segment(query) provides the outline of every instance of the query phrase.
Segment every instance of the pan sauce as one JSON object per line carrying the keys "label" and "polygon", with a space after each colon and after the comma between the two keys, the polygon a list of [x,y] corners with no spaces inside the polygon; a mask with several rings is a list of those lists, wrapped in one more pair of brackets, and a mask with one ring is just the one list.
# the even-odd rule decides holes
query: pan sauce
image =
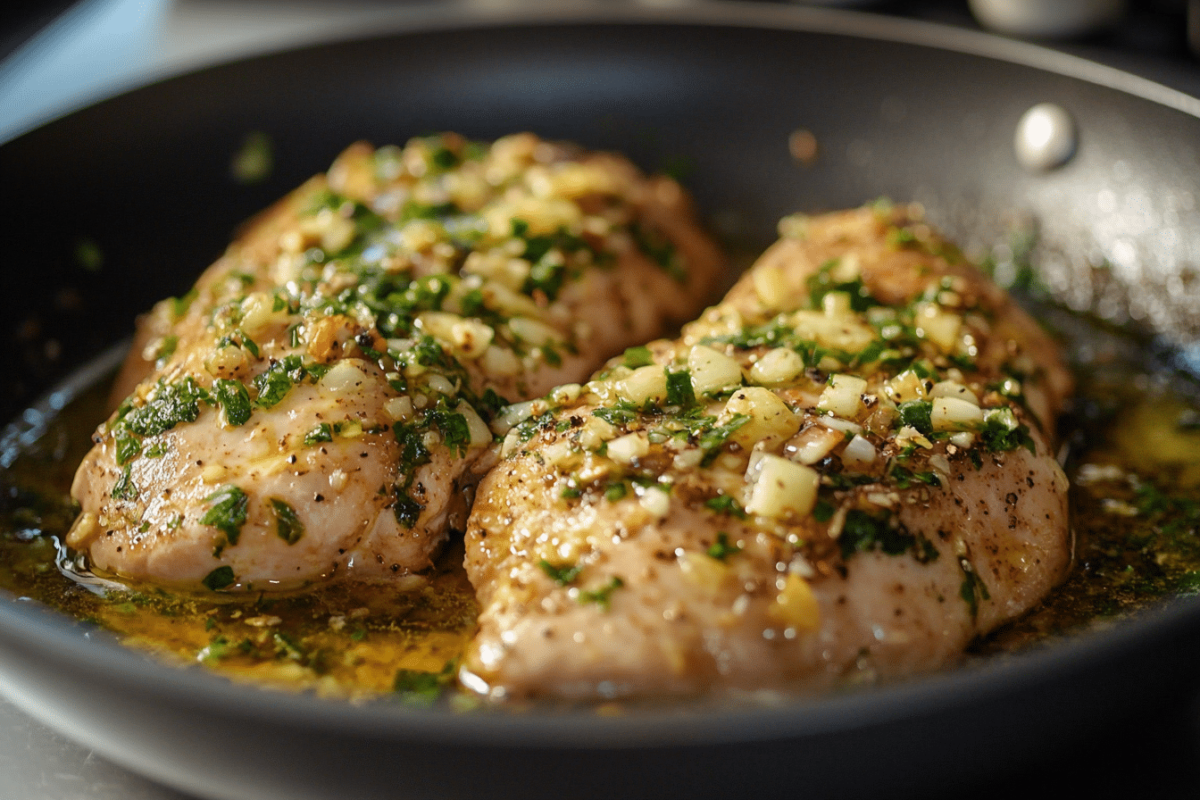
{"label": "pan sauce", "polygon": [[[429,703],[451,685],[454,663],[474,632],[477,609],[474,594],[462,570],[462,545],[449,547],[430,573],[379,586],[345,583],[293,595],[219,598],[170,595],[156,588],[120,586],[81,572],[66,560],[61,544],[77,510],[67,494],[74,469],[89,445],[89,436],[103,413],[107,385],[94,386],[70,403],[36,442],[24,448],[0,480],[4,501],[0,509],[0,585],[17,595],[36,599],[84,621],[113,631],[131,646],[147,649],[176,664],[199,664],[235,679],[337,697],[361,698],[394,692],[410,702]],[[968,658],[980,658],[1045,643],[1068,632],[1107,625],[1173,594],[1196,591],[1200,584],[1200,407],[1196,385],[1146,356],[1148,352],[1131,337],[1050,307],[1035,312],[1062,335],[1081,387],[1074,409],[1063,422],[1076,544],[1076,565],[1068,581],[1034,612],[976,644]],[[448,702],[463,707],[478,702],[464,694],[447,692]]]}

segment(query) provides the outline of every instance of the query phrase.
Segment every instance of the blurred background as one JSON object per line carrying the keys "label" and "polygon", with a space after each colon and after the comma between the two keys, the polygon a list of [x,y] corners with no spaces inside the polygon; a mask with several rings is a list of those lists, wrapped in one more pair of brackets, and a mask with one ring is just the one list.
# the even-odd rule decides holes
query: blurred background
{"label": "blurred background", "polygon": [[[6,4],[0,14],[0,141],[94,99],[149,80],[241,56],[398,25],[450,0],[259,0],[253,3],[216,0],[33,0]],[[791,5],[840,6],[866,13],[911,18],[1038,41],[1048,46],[1118,67],[1200,96],[1200,0],[792,0]],[[458,0],[458,6],[498,8],[521,4],[519,0]],[[666,8],[685,5],[698,0],[618,0],[629,3]],[[578,3],[543,0],[535,4],[545,7]]]}

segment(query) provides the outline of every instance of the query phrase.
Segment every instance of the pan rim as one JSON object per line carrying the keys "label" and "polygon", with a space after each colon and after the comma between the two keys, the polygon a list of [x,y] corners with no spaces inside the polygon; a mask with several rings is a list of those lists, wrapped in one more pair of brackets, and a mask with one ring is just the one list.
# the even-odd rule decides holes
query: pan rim
{"label": "pan rim", "polygon": [[[81,637],[79,624],[55,611],[52,618],[22,602],[0,603],[0,638],[79,666],[115,685],[125,685],[181,708],[215,704],[230,715],[302,726],[311,730],[399,741],[418,738],[425,743],[600,749],[707,746],[721,743],[815,736],[869,727],[1006,696],[1035,676],[1066,679],[1127,650],[1134,641],[1155,641],[1195,624],[1200,598],[1184,597],[1146,614],[1144,619],[1057,643],[1052,649],[1021,653],[964,670],[960,669],[844,695],[798,698],[779,708],[747,708],[691,714],[651,711],[625,717],[602,717],[590,712],[523,716],[515,714],[459,714],[387,705],[358,706],[304,696],[285,696],[238,684],[199,670],[180,670],[122,645]],[[999,60],[1097,84],[1200,118],[1200,100],[1145,78],[1036,45],[909,20],[882,19],[866,13],[823,9],[790,9],[759,3],[707,3],[680,9],[613,7],[587,3],[554,10],[443,9],[368,36],[337,36],[308,45],[286,48],[169,75],[154,76],[125,91],[147,88],[160,81],[320,46],[456,30],[606,24],[763,28],[887,41]]]}
{"label": "pan rim", "polygon": [[501,6],[450,3],[411,11],[404,17],[381,24],[376,19],[357,27],[316,33],[286,42],[274,43],[253,53],[240,52],[163,64],[136,77],[116,83],[91,96],[76,99],[59,110],[6,131],[0,128],[0,146],[81,110],[155,84],[225,66],[318,47],[452,30],[579,25],[650,25],[755,28],[825,34],[925,47],[1021,65],[1118,91],[1200,118],[1200,98],[1132,73],[1042,45],[982,32],[924,21],[835,8],[784,6],[759,0],[701,0],[683,7],[614,4],[598,0],[567,0],[549,9],[535,0],[520,0]]}

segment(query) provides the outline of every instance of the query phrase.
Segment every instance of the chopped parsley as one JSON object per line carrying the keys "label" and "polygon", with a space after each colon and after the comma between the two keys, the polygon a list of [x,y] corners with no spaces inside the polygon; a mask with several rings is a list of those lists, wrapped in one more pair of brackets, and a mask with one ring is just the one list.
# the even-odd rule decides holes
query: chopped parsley
{"label": "chopped parsley", "polygon": [[115,454],[118,465],[125,465],[140,453],[142,447],[141,440],[137,437],[132,435],[123,427],[118,427],[114,434]]}
{"label": "chopped parsley", "polygon": [[915,472],[894,462],[889,471],[889,476],[898,489],[907,489],[919,483],[936,487],[942,484],[941,480],[936,472],[931,471]]}
{"label": "chopped parsley", "polygon": [[113,499],[134,500],[139,496],[139,491],[131,476],[131,465],[125,465],[113,487],[111,494]]}
{"label": "chopped parsley", "polygon": [[623,365],[631,369],[634,369],[653,364],[653,359],[651,351],[646,346],[636,346],[625,349],[623,357]]}
{"label": "chopped parsley", "polygon": [[247,518],[248,496],[238,487],[229,483],[204,499],[213,504],[201,518],[201,524],[215,527],[224,532],[229,545],[237,545],[241,530]]}
{"label": "chopped parsley", "polygon": [[[232,567],[227,565],[215,568],[202,580],[202,584],[211,591],[218,591],[227,587],[235,582],[235,576]],[[218,658],[224,654],[224,649],[220,648],[222,652],[218,653],[210,650],[211,655]],[[224,637],[216,637],[220,640]]]}
{"label": "chopped parsley", "polygon": [[812,513],[813,518],[818,522],[823,523],[828,522],[833,516],[836,510],[835,506],[826,500],[822,499],[818,499],[814,506]]}
{"label": "chopped parsley", "polygon": [[910,553],[919,563],[927,563],[937,559],[939,552],[933,544],[921,534],[911,534],[888,513],[873,514],[857,509],[852,509],[847,512],[841,533],[838,538],[843,559],[847,559],[857,552],[866,552],[877,549],[888,555],[899,555]]}
{"label": "chopped parsley", "polygon": [[809,302],[812,308],[821,308],[825,296],[834,292],[849,294],[851,311],[860,313],[880,304],[870,293],[860,277],[847,281],[839,282],[835,281],[832,274],[839,262],[834,258],[822,264],[818,271],[808,279]]}
{"label": "chopped parsley", "polygon": [[667,395],[666,403],[670,406],[678,406],[686,408],[696,404],[696,400],[691,380],[691,375],[687,369],[675,371],[666,371]]}
{"label": "chopped parsley", "polygon": [[1036,446],[1031,436],[1029,427],[1022,423],[1015,424],[1015,420],[1006,408],[1007,414],[990,413],[985,418],[984,425],[981,431],[981,440],[984,448],[990,452],[1003,452],[1025,447],[1031,454],[1036,454]]}
{"label": "chopped parsley", "polygon": [[613,592],[625,585],[623,580],[619,577],[614,576],[606,585],[594,590],[580,590],[578,597],[578,602],[583,603],[594,603],[606,610],[610,609],[611,601],[611,596]]}
{"label": "chopped parsley", "polygon": [[323,442],[331,442],[333,438],[333,429],[330,423],[319,423],[317,426],[307,432],[303,440],[304,445],[310,447]]}
{"label": "chopped parsley", "polygon": [[742,548],[730,543],[727,532],[719,531],[716,540],[706,551],[708,556],[719,561],[724,561],[727,557],[740,553]]}
{"label": "chopped parsley", "polygon": [[990,595],[986,586],[978,575],[969,561],[964,557],[960,557],[959,563],[964,575],[963,581],[960,588],[960,596],[968,605],[972,618],[977,617],[979,600],[990,600]]}
{"label": "chopped parsley", "polygon": [[598,408],[593,411],[593,415],[612,425],[619,427],[636,419],[639,412],[639,407],[631,402],[624,400],[619,400],[612,406]]}
{"label": "chopped parsley", "polygon": [[398,523],[407,528],[411,528],[415,525],[424,509],[422,505],[403,492],[400,487],[396,487],[396,497],[393,503],[393,512]]}
{"label": "chopped parsley", "polygon": [[282,401],[300,377],[292,374],[300,369],[299,358],[295,356],[291,356],[286,359],[272,363],[268,369],[255,377],[253,382],[257,392],[256,404],[264,408],[270,408]]}
{"label": "chopped parsley", "polygon": [[578,565],[566,564],[553,564],[543,558],[538,563],[539,568],[559,586],[565,586],[573,582],[579,575],[582,571],[583,567]]}
{"label": "chopped parsley", "polygon": [[407,703],[424,706],[432,705],[440,696],[453,679],[455,663],[450,660],[439,673],[435,673],[403,669],[397,670],[393,682],[393,690],[401,700]]}
{"label": "chopped parsley", "polygon": [[244,384],[237,380],[215,379],[213,387],[213,395],[223,410],[226,422],[231,426],[236,427],[240,426],[248,420],[251,414],[251,403],[248,391]]}
{"label": "chopped parsley", "polygon": [[208,392],[197,385],[191,376],[186,376],[178,382],[170,384],[160,381],[150,400],[140,407],[125,406],[124,413],[120,415],[119,424],[141,436],[151,436],[163,433],[184,422],[194,422],[199,416],[201,401],[210,402],[211,398]]}
{"label": "chopped parsley", "polygon": [[712,463],[719,454],[720,449],[734,432],[750,421],[750,416],[743,414],[734,414],[730,420],[723,425],[711,427],[700,435],[698,444],[705,454],[701,463],[706,466]]}
{"label": "chopped parsley", "polygon": [[276,498],[269,498],[268,503],[276,519],[276,532],[278,536],[290,545],[295,544],[303,536],[305,528],[292,506],[283,500]]}
{"label": "chopped parsley", "polygon": [[447,398],[442,396],[435,407],[425,412],[426,421],[440,432],[446,446],[456,455],[460,457],[465,454],[471,444],[470,430],[466,417],[449,406]]}
{"label": "chopped parsley", "polygon": [[747,514],[737,500],[728,495],[720,495],[715,497],[707,499],[705,502],[706,507],[718,513],[731,515],[740,519],[745,519]]}
{"label": "chopped parsley", "polygon": [[902,403],[897,407],[902,423],[915,429],[923,435],[933,434],[933,427],[931,418],[932,408],[932,402],[924,400],[914,400]]}
{"label": "chopped parsley", "polygon": [[615,502],[620,500],[627,496],[628,492],[626,485],[623,481],[616,481],[607,485],[604,492],[604,498],[610,502]]}

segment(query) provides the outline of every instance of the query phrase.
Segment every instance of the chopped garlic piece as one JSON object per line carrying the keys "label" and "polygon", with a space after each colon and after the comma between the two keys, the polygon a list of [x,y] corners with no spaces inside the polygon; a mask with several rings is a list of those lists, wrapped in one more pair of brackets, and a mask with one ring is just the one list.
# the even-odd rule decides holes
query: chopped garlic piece
{"label": "chopped garlic piece", "polygon": [[624,399],[640,405],[649,400],[660,402],[665,401],[667,394],[666,374],[663,367],[656,365],[649,365],[635,370],[623,379],[616,381],[615,386],[617,392]]}
{"label": "chopped garlic piece", "polygon": [[914,400],[924,399],[927,395],[930,387],[927,386],[927,381],[923,379],[913,370],[906,370],[884,384],[884,389],[889,399],[898,404]]}
{"label": "chopped garlic piece", "polygon": [[646,456],[649,452],[650,448],[649,442],[644,436],[637,433],[630,433],[607,442],[607,456],[618,463],[627,464],[631,463],[634,459]]}
{"label": "chopped garlic piece", "polygon": [[697,396],[714,395],[731,387],[739,386],[743,380],[740,366],[736,360],[707,346],[695,345],[688,354],[688,367],[694,392]]}
{"label": "chopped garlic piece", "polygon": [[649,487],[640,491],[639,503],[645,510],[658,519],[664,519],[670,511],[670,495],[662,489],[657,487]]}
{"label": "chopped garlic piece", "polygon": [[978,397],[967,387],[956,381],[949,380],[935,383],[928,397],[935,398],[951,398],[971,403],[976,406],[980,405]]}
{"label": "chopped garlic piece", "polygon": [[844,435],[840,432],[821,425],[812,425],[807,428],[789,442],[784,450],[790,459],[806,465],[815,464],[823,459],[839,444],[844,440]]}
{"label": "chopped garlic piece", "polygon": [[804,362],[798,353],[788,348],[777,348],[769,351],[750,368],[750,377],[754,382],[767,385],[788,383],[797,377],[804,369]]}
{"label": "chopped garlic piece", "polygon": [[773,391],[760,387],[747,387],[735,391],[718,420],[726,422],[736,415],[742,414],[749,417],[748,421],[730,435],[730,440],[748,450],[761,442],[763,447],[769,448],[792,437],[800,429],[801,421]]}
{"label": "chopped garlic piece", "polygon": [[809,515],[815,505],[820,478],[818,473],[811,468],[774,455],[764,454],[757,465],[758,476],[752,488],[746,507],[748,513],[775,518]]}
{"label": "chopped garlic piece", "polygon": [[960,431],[973,428],[982,424],[984,416],[981,408],[969,402],[951,397],[937,397],[932,400],[931,421],[934,431]]}
{"label": "chopped garlic piece", "polygon": [[943,352],[953,352],[956,348],[960,331],[962,327],[962,319],[959,315],[946,312],[934,303],[924,303],[917,306],[914,323],[919,334],[940,348]]}
{"label": "chopped garlic piece", "polygon": [[851,469],[861,469],[867,467],[873,463],[877,454],[876,448],[870,441],[860,435],[856,435],[847,445],[841,456],[843,465]]}
{"label": "chopped garlic piece", "polygon": [[808,582],[797,573],[789,573],[783,588],[777,596],[775,601],[768,609],[768,614],[779,623],[804,631],[817,631],[820,626],[820,611],[818,602]]}
{"label": "chopped garlic piece", "polygon": [[770,310],[781,310],[789,307],[794,307],[793,294],[789,286],[786,273],[783,269],[777,266],[765,266],[751,272],[751,278],[756,293],[763,306]]}
{"label": "chopped garlic piece", "polygon": [[680,570],[686,580],[701,589],[712,591],[718,590],[730,574],[730,568],[721,561],[706,554],[693,551],[685,551],[678,558]]}
{"label": "chopped garlic piece", "polygon": [[867,381],[856,376],[838,374],[830,376],[829,383],[823,391],[818,402],[818,410],[830,412],[845,419],[856,419],[864,409],[863,396],[867,390]]}
{"label": "chopped garlic piece", "polygon": [[319,383],[322,388],[334,394],[348,394],[357,390],[372,379],[352,361],[343,360],[338,362],[320,379]]}
{"label": "chopped garlic piece", "polygon": [[467,424],[470,436],[470,443],[472,447],[484,446],[492,442],[492,434],[488,426],[471,405],[461,401],[456,408],[456,412],[464,418]]}

